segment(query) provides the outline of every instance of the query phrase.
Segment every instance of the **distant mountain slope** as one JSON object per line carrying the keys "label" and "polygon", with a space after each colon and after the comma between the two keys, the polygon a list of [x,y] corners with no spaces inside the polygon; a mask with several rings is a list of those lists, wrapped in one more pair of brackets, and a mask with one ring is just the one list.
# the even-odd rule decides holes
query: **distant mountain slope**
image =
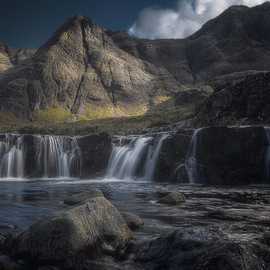
{"label": "distant mountain slope", "polygon": [[[218,76],[240,71],[255,70],[270,70],[270,4],[269,2],[253,8],[239,6],[231,7],[217,18],[208,22],[196,33],[187,39],[177,40],[142,40],[130,37],[126,33],[109,31],[98,26],[85,17],[78,17],[72,18],[65,23],[44,46],[39,49],[32,58],[22,62],[14,59],[20,59],[18,51],[16,57],[12,56],[13,61],[18,63],[12,68],[7,70],[0,79],[0,111],[13,113],[18,117],[26,119],[42,116],[48,117],[52,108],[53,117],[57,112],[66,115],[75,115],[90,118],[98,118],[110,116],[141,114],[181,91],[184,85],[206,82]],[[7,66],[9,61],[5,62],[5,50],[2,49],[3,67]]]}

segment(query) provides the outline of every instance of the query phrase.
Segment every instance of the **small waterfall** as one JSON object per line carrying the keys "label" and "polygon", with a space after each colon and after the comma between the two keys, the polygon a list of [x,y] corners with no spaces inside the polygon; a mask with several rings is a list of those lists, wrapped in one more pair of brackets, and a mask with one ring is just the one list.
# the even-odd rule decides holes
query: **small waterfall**
{"label": "small waterfall", "polygon": [[[33,145],[28,143],[24,135],[10,134],[0,135],[0,178],[16,178],[20,179],[28,177],[29,170],[25,169],[30,167],[30,173],[37,177],[50,178],[66,178],[75,176],[80,177],[81,157],[81,152],[76,138],[67,137],[42,135],[38,136],[31,136],[35,139]],[[32,156],[30,163],[26,161],[28,156]]]}
{"label": "small waterfall", "polygon": [[265,128],[265,133],[267,137],[267,140],[268,144],[266,149],[265,160],[265,176],[268,181],[270,178],[270,127],[265,127],[264,130]]}
{"label": "small waterfall", "polygon": [[199,173],[199,163],[198,165],[196,154],[197,156],[197,147],[199,134],[202,129],[198,129],[194,131],[186,158],[185,165],[189,180],[190,183],[193,184],[198,182],[200,176]]}
{"label": "small waterfall", "polygon": [[24,176],[24,149],[23,138],[24,137],[11,134],[5,134],[7,135],[2,135],[2,139],[0,142],[0,177],[3,178],[23,178]]}
{"label": "small waterfall", "polygon": [[38,152],[37,156],[38,164],[41,174],[45,178],[50,178],[54,177],[61,178],[68,178],[72,176],[72,170],[76,172],[76,176],[80,176],[80,149],[77,142],[77,139],[75,138],[56,136],[50,136],[47,135],[43,136],[37,136]]}
{"label": "small waterfall", "polygon": [[139,178],[143,179],[153,180],[154,175],[159,154],[163,141],[167,138],[168,134],[166,134],[159,137],[157,143],[154,137],[136,137],[120,138],[117,144],[114,145],[110,160],[108,166],[106,178],[129,179],[127,180]]}

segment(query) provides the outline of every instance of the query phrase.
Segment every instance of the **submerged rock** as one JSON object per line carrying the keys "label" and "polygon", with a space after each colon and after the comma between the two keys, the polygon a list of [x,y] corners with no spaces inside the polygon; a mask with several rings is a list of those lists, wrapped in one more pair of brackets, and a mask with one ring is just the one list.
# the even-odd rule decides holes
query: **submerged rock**
{"label": "submerged rock", "polygon": [[134,214],[126,212],[123,212],[121,213],[126,222],[128,226],[131,230],[136,230],[143,226],[144,225],[144,221],[138,216]]}
{"label": "submerged rock", "polygon": [[132,237],[132,234],[123,218],[116,208],[107,200],[103,197],[98,197],[90,200],[84,205],[74,208],[50,219],[41,221],[34,224],[27,230],[18,236],[15,255],[24,257],[37,261],[45,261],[53,262],[70,260],[82,253],[87,253],[91,258],[109,251],[111,255],[115,255],[119,252],[124,249]]}
{"label": "submerged rock", "polygon": [[64,204],[72,206],[85,203],[91,199],[94,198],[99,197],[103,197],[104,195],[102,191],[98,189],[91,189],[91,190],[83,192],[76,194],[74,194],[70,196],[65,199],[64,200]]}
{"label": "submerged rock", "polygon": [[172,192],[158,200],[158,203],[170,205],[177,205],[181,204],[185,202],[185,198],[184,194],[183,194],[179,192]]}

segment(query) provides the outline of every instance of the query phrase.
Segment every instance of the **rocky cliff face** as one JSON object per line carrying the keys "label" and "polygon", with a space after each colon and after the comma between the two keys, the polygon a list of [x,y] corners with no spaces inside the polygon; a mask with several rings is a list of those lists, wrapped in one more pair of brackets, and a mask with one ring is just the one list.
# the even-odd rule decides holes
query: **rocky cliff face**
{"label": "rocky cliff face", "polygon": [[208,98],[201,107],[195,121],[196,125],[217,125],[246,124],[269,123],[270,121],[269,114],[270,116],[270,109],[269,105],[270,99],[269,93],[270,87],[270,72],[250,72],[246,73],[237,73],[217,79],[213,84],[216,89],[215,93]]}
{"label": "rocky cliff face", "polygon": [[2,51],[2,69],[7,69],[13,64],[18,64],[4,73],[0,81],[0,95],[1,99],[0,110],[4,112],[11,112],[20,118],[31,119],[41,111],[45,111],[51,108],[59,108],[72,115],[83,115],[89,118],[103,118],[109,116],[118,116],[142,114],[158,103],[181,92],[183,85],[206,81],[213,77],[238,71],[270,69],[270,41],[266,34],[270,29],[270,4],[267,3],[254,8],[240,7],[232,7],[217,18],[209,22],[199,31],[187,39],[181,40],[142,40],[130,37],[125,33],[109,31],[98,26],[85,17],[76,17],[69,20],[57,31],[49,41],[40,48],[30,60],[22,61],[34,51],[16,50],[9,59],[3,46]]}

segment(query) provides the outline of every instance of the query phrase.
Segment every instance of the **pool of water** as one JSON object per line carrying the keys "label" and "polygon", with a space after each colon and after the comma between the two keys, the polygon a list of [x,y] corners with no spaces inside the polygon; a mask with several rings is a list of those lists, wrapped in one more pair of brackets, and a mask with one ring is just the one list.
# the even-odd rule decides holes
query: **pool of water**
{"label": "pool of water", "polygon": [[[125,211],[137,214],[144,220],[145,226],[137,232],[137,237],[152,237],[171,230],[190,227],[215,226],[227,233],[229,237],[235,238],[250,239],[267,230],[270,224],[270,186],[252,186],[232,188],[224,187],[213,187],[197,185],[159,184],[153,182],[133,181],[119,181],[115,179],[95,179],[89,180],[67,179],[37,179],[29,181],[6,179],[0,182],[0,228],[15,226],[20,229],[24,229],[39,219],[50,216],[67,208],[63,203],[64,199],[73,194],[83,192],[95,187],[102,190],[107,198],[121,211]],[[187,202],[178,206],[167,206],[158,203],[160,191],[164,190],[179,191],[185,194]]]}

